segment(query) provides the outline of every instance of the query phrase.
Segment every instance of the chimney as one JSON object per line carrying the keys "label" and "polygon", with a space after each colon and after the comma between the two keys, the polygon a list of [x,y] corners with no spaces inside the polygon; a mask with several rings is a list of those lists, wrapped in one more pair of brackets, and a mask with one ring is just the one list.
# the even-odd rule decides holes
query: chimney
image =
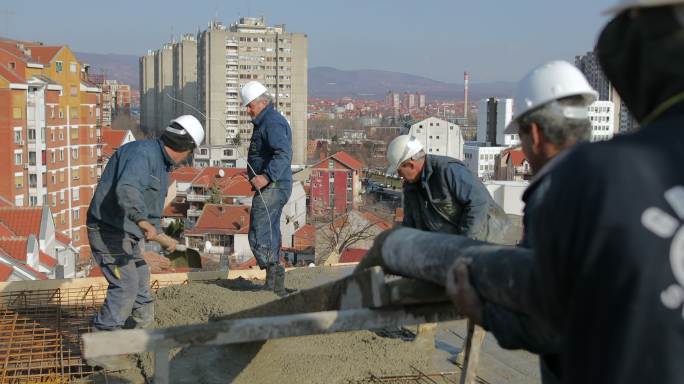
{"label": "chimney", "polygon": [[469,76],[467,72],[468,71],[464,72],[464,118],[467,124],[468,114],[468,96],[469,90],[468,92],[469,82]]}

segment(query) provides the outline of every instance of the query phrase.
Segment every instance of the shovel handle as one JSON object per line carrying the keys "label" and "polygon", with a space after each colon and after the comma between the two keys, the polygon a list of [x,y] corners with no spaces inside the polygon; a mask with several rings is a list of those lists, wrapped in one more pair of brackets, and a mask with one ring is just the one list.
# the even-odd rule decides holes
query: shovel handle
{"label": "shovel handle", "polygon": [[163,247],[166,249],[172,248],[175,244],[175,250],[183,252],[188,248],[183,244],[179,244],[178,241],[172,238],[165,234],[158,234],[154,239],[155,242],[159,243]]}

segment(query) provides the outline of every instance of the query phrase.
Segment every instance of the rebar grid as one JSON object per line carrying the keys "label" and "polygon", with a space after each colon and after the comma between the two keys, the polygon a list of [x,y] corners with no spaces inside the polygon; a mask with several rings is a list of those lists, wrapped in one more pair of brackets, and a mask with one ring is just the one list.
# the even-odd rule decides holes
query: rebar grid
{"label": "rebar grid", "polygon": [[[30,290],[7,292],[0,292],[0,384],[13,383],[65,383],[91,375],[96,369],[87,365],[82,357],[81,334],[90,332],[90,321],[99,309],[106,295],[107,285],[92,285],[80,288],[62,288],[46,290]],[[188,280],[174,282],[153,280],[150,287],[154,293],[160,288],[171,285],[188,284]]]}

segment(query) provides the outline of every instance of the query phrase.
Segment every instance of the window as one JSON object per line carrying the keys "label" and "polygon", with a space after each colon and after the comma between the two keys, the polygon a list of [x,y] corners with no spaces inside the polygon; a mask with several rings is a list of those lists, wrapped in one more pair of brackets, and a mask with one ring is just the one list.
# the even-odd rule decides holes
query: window
{"label": "window", "polygon": [[72,180],[78,180],[79,178],[79,169],[77,168],[72,168]]}
{"label": "window", "polygon": [[51,162],[54,164],[56,160],[56,158],[55,151],[51,151]]}
{"label": "window", "polygon": [[36,133],[35,129],[28,129],[28,140],[31,141],[35,141],[36,139]]}
{"label": "window", "polygon": [[51,135],[50,135],[51,137],[51,141],[54,142],[55,140],[55,136],[54,131],[51,131]]}
{"label": "window", "polygon": [[15,153],[15,165],[21,165],[22,163],[22,154],[20,153]]}
{"label": "window", "polygon": [[37,175],[35,174],[29,174],[29,187],[32,188],[36,188],[37,186]]}
{"label": "window", "polygon": [[56,61],[55,64],[55,68],[57,73],[62,72],[63,68],[63,62],[61,61]]}
{"label": "window", "polygon": [[38,200],[36,196],[30,196],[29,199],[29,204],[32,208],[33,207],[37,206]]}
{"label": "window", "polygon": [[[60,108],[59,114],[59,118],[62,119],[63,119],[64,115],[62,110]],[[61,140],[61,136],[60,134],[60,138]]]}
{"label": "window", "polygon": [[64,203],[65,199],[65,192],[66,191],[62,190],[60,192],[60,203]]}
{"label": "window", "polygon": [[15,176],[15,186],[18,190],[19,189],[23,187],[23,176]]}
{"label": "window", "polygon": [[61,149],[59,151],[59,160],[62,161],[64,160],[64,151],[65,150]]}
{"label": "window", "polygon": [[[60,183],[63,183],[64,181],[64,171],[60,171]],[[63,196],[62,199],[63,201]]]}
{"label": "window", "polygon": [[208,149],[204,148],[201,148],[200,150],[200,154],[203,155],[207,155],[208,153]]}
{"label": "window", "polygon": [[93,147],[89,147],[90,158],[93,158],[94,156],[94,149]]}
{"label": "window", "polygon": [[79,241],[80,239],[80,235],[79,231],[75,230],[74,232],[73,230],[73,237],[74,241]]}
{"label": "window", "polygon": [[57,203],[57,201],[56,194],[53,194],[52,197],[52,206],[55,207]]}
{"label": "window", "polygon": [[60,141],[64,139],[63,131],[60,129],[59,135],[59,139]]}
{"label": "window", "polygon": [[65,216],[64,214],[60,214],[60,220],[61,224],[65,224]]}
{"label": "window", "polygon": [[78,148],[73,148],[72,151],[72,158],[75,159],[73,160],[78,159]]}
{"label": "window", "polygon": [[56,184],[56,177],[54,173],[52,174],[51,175],[51,181],[52,185]]}
{"label": "window", "polygon": [[16,119],[22,119],[22,109],[19,107],[13,107],[13,118]]}
{"label": "window", "polygon": [[233,150],[231,149],[226,149],[223,151],[223,155],[227,157],[229,157],[233,156]]}
{"label": "window", "polygon": [[70,65],[70,72],[72,73],[76,73],[77,71],[77,63],[73,62],[71,62]]}
{"label": "window", "polygon": [[79,188],[76,188],[72,189],[72,200],[75,201],[79,200],[80,196],[80,193]]}
{"label": "window", "polygon": [[17,130],[15,131],[14,132],[14,143],[21,144],[22,140],[21,130]]}
{"label": "window", "polygon": [[77,140],[78,138],[78,128],[71,128],[71,139],[73,140]]}

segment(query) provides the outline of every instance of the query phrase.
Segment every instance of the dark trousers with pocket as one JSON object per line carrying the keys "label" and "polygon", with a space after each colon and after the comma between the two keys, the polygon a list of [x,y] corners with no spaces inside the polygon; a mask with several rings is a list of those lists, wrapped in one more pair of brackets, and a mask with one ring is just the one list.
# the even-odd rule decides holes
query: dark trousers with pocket
{"label": "dark trousers with pocket", "polygon": [[114,330],[122,328],[126,323],[126,328],[133,327],[139,328],[144,327],[152,323],[154,319],[154,310],[153,299],[150,293],[150,270],[143,258],[144,241],[134,239],[126,234],[103,230],[88,226],[88,237],[93,257],[101,269],[104,276],[108,283],[107,295],[99,313],[93,318],[93,326],[100,330]]}

